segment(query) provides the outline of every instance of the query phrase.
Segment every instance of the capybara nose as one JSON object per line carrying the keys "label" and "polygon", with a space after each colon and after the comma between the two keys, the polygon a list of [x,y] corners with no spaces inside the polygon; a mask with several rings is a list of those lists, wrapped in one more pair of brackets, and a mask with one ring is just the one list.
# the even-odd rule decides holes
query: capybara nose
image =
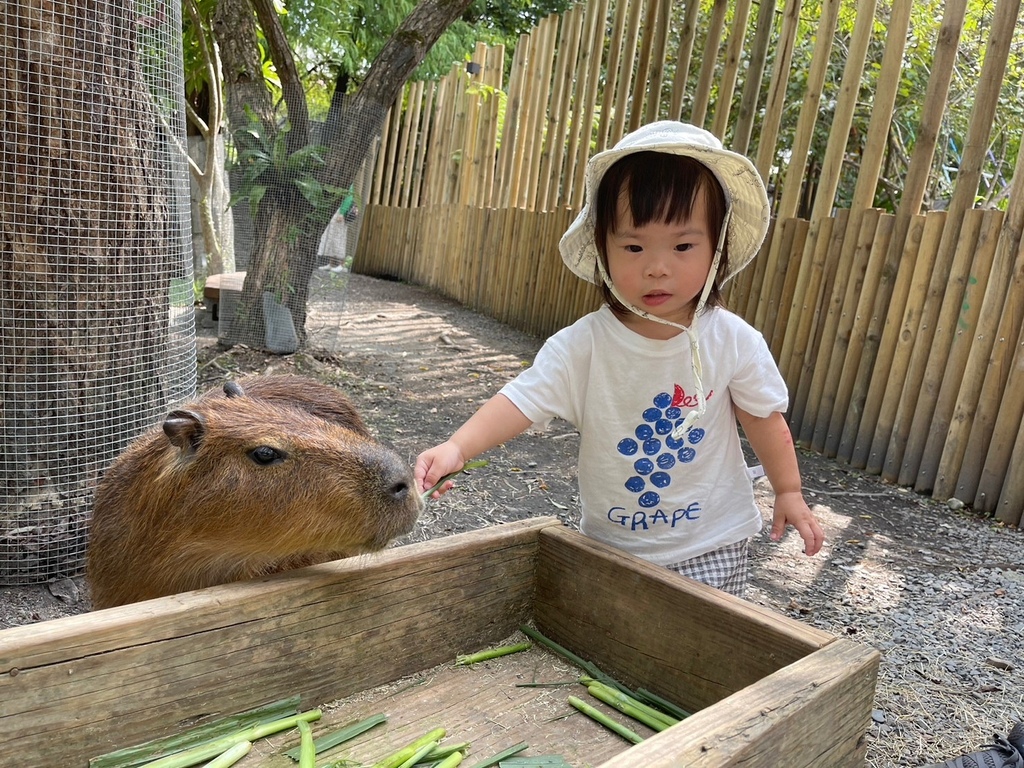
{"label": "capybara nose", "polygon": [[386,491],[391,497],[397,501],[402,501],[410,494],[410,484],[403,480],[395,483]]}

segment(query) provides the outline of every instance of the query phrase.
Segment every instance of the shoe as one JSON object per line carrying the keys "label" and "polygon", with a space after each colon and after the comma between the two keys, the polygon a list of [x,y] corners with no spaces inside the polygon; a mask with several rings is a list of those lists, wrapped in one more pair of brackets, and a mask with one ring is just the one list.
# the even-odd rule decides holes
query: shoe
{"label": "shoe", "polygon": [[1017,722],[1006,737],[995,733],[995,743],[988,745],[981,751],[963,755],[943,763],[931,764],[923,768],[1024,768],[1024,722]]}

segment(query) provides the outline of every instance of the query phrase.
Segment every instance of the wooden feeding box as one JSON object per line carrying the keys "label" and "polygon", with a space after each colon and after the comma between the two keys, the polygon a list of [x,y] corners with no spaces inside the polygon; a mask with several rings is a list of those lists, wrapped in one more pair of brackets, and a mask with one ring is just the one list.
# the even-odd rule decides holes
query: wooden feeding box
{"label": "wooden feeding box", "polygon": [[[518,742],[530,744],[524,755],[558,755],[573,766],[648,768],[675,766],[778,768],[862,766],[879,656],[875,650],[827,634],[599,544],[546,518],[473,531],[247,582],[225,585],[0,632],[0,766],[84,768],[91,757],[176,733],[202,722],[299,695],[303,709],[321,707],[325,715],[313,725],[314,736],[380,712],[388,721],[341,748],[342,754],[368,766],[435,727],[446,728],[450,740],[471,742],[466,768]],[[634,690],[643,688],[695,714],[658,734],[631,725],[645,740],[635,746],[569,707],[568,696],[588,697],[575,669],[553,652],[540,648],[471,666],[455,666],[455,656],[503,644],[527,623]],[[238,767],[282,768],[296,764],[280,752],[299,743],[295,730],[255,746]]]}

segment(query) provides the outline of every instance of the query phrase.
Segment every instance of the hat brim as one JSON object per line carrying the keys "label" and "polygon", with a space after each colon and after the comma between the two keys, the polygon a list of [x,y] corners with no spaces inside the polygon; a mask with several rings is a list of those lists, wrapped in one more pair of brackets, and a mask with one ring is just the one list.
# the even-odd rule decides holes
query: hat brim
{"label": "hat brim", "polygon": [[[597,275],[598,251],[594,236],[595,228],[593,209],[598,187],[607,169],[623,157],[636,152],[653,151],[693,158],[705,165],[713,172],[721,185],[731,212],[727,239],[729,270],[722,278],[723,283],[743,269],[756,255],[766,236],[770,219],[770,208],[766,190],[759,173],[747,157],[726,149],[697,143],[681,143],[675,130],[666,129],[661,139],[656,131],[648,134],[643,141],[630,146],[617,146],[594,155],[588,163],[586,175],[586,204],[560,240],[559,246],[563,261],[574,274],[590,282],[599,282]],[[672,123],[669,128],[683,124]]]}

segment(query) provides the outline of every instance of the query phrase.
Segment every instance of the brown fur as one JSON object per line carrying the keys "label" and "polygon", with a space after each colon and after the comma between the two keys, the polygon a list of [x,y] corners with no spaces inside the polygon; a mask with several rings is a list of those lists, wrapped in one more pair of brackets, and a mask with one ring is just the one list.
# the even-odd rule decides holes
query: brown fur
{"label": "brown fur", "polygon": [[374,440],[351,403],[336,389],[298,376],[254,376],[226,386],[233,392],[211,391],[167,417],[129,446],[109,467],[96,489],[88,552],[87,572],[94,607],[103,608],[270,573],[380,549],[412,528],[423,504],[408,466],[395,453]]}

